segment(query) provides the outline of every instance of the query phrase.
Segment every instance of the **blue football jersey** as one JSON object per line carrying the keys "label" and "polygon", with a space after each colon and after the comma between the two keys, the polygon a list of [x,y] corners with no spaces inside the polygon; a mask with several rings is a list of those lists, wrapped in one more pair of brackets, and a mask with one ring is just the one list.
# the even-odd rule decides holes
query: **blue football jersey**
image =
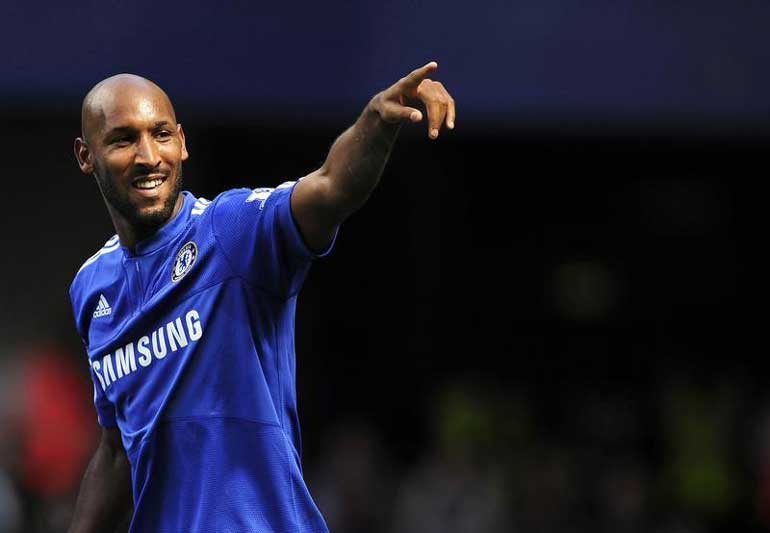
{"label": "blue football jersey", "polygon": [[116,235],[82,265],[69,290],[78,330],[87,348],[99,424],[119,428],[131,468],[134,506],[131,532],[320,532],[328,529],[303,480],[295,384],[294,318],[297,294],[313,259],[319,256],[306,247],[291,213],[290,202],[294,181],[272,189],[240,189],[224,192],[211,201],[183,192],[184,203],[177,215],[132,251],[122,246]]}

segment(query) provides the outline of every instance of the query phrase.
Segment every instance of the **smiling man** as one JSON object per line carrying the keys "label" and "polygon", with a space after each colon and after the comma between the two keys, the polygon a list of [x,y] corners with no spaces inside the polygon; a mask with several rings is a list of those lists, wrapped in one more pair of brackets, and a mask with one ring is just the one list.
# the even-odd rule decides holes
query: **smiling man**
{"label": "smiling man", "polygon": [[130,75],[118,75],[100,82],[87,94],[82,107],[82,137],[75,140],[75,153],[82,170],[95,176],[110,215],[123,245],[130,247],[137,241],[152,234],[157,228],[176,215],[184,202],[181,194],[181,164],[188,157],[182,128],[177,123],[173,107],[167,95],[156,85],[141,77]]}
{"label": "smiling man", "polygon": [[428,135],[435,140],[443,126],[454,128],[455,103],[441,84],[427,78],[438,66],[431,61],[373,97],[355,123],[335,141],[322,167],[300,179],[274,188],[227,190],[211,201],[182,191],[182,164],[188,157],[184,135],[168,96],[151,81],[126,73],[99,82],[83,100],[82,135],[74,143],[80,169],[97,180],[116,232],[79,270],[69,290],[78,330],[87,350],[102,438],[82,482],[70,532],[102,532],[112,530],[133,507],[130,531],[207,532],[312,532],[328,530],[303,480],[295,385],[294,316],[297,295],[312,261],[330,251],[339,225],[365,202],[378,182],[402,122],[423,120],[418,104],[427,110]]}

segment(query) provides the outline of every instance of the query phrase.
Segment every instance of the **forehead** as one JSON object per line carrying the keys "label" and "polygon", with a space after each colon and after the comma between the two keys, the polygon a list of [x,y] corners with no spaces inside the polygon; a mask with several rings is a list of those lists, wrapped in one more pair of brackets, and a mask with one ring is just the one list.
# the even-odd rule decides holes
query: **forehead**
{"label": "forehead", "polygon": [[154,126],[158,122],[166,121],[173,125],[176,121],[172,105],[166,95],[156,88],[148,85],[139,85],[133,84],[114,88],[105,88],[98,94],[94,105],[98,130],[104,133],[116,128],[130,128],[141,129]]}

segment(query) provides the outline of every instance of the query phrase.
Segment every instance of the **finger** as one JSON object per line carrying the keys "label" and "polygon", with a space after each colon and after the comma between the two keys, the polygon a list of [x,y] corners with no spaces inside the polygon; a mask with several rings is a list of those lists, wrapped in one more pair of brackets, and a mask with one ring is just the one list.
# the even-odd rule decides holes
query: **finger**
{"label": "finger", "polygon": [[412,107],[400,105],[394,102],[386,102],[382,109],[382,119],[388,122],[397,122],[403,120],[409,120],[412,122],[418,122],[422,120],[423,116],[421,111]]}
{"label": "finger", "polygon": [[439,131],[444,120],[447,109],[447,107],[439,102],[434,100],[426,103],[426,107],[428,112],[428,130],[430,138],[435,139],[438,137]]}
{"label": "finger", "polygon": [[455,102],[453,98],[449,97],[448,104],[446,119],[446,124],[449,129],[454,129],[456,113]]}
{"label": "finger", "polygon": [[404,85],[409,88],[416,88],[420,83],[423,80],[431,73],[435,71],[438,67],[437,62],[432,61],[413,71],[401,80]]}
{"label": "finger", "polygon": [[423,117],[422,112],[416,109],[412,108],[405,108],[409,113],[409,117],[408,115],[409,120],[413,122],[417,122],[421,121]]}

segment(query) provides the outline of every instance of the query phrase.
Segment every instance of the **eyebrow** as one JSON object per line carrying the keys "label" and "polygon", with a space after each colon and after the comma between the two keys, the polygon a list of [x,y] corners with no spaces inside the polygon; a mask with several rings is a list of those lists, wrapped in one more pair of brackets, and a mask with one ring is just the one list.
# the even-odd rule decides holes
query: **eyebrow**
{"label": "eyebrow", "polygon": [[[113,135],[117,133],[129,133],[134,131],[137,129],[129,126],[118,126],[113,128],[106,132],[105,136],[109,136]],[[170,125],[170,122],[166,120],[155,122],[151,129],[157,129],[161,127],[168,126]]]}

